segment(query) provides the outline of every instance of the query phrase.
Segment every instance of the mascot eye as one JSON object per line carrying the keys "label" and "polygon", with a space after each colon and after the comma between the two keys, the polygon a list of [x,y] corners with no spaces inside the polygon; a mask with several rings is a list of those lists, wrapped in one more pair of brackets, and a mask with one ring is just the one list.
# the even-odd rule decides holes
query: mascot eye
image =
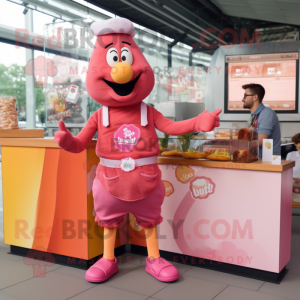
{"label": "mascot eye", "polygon": [[106,58],[107,62],[110,67],[113,67],[118,61],[119,63],[119,54],[117,50],[118,49],[112,48],[110,48],[107,53]]}
{"label": "mascot eye", "polygon": [[133,57],[131,52],[127,47],[123,47],[121,50],[121,57],[122,61],[128,63],[130,65],[131,65],[133,61]]}

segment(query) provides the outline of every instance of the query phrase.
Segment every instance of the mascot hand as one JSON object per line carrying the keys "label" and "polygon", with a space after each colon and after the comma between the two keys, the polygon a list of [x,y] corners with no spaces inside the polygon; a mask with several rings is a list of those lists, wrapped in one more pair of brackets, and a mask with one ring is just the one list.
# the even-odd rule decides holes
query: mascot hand
{"label": "mascot hand", "polygon": [[60,131],[56,132],[55,131],[54,142],[56,142],[59,146],[60,148],[65,149],[69,149],[72,145],[73,141],[73,137],[69,130],[66,129],[64,122],[60,120],[58,123]]}
{"label": "mascot hand", "polygon": [[209,113],[207,110],[200,114],[199,114],[197,118],[196,131],[201,132],[208,132],[214,130],[215,127],[219,127],[220,125],[219,121],[220,119],[218,115],[222,112],[222,109],[218,109],[213,112]]}

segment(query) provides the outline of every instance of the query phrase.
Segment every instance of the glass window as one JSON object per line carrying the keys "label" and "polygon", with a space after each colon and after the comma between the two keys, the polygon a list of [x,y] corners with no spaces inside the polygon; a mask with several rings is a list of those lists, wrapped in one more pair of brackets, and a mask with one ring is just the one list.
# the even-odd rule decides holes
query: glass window
{"label": "glass window", "polygon": [[[63,48],[63,41],[60,48],[54,46],[54,49],[46,49],[46,52],[38,51],[34,52],[35,61],[43,67],[47,67],[47,71],[40,75],[40,80],[36,79],[36,83],[39,87],[36,89],[37,105],[37,112],[40,116],[45,117],[45,121],[46,125],[49,129],[49,135],[52,136],[58,126],[58,122],[61,118],[71,131],[73,135],[77,135],[86,122],[89,115],[99,108],[91,100],[86,90],[85,85],[89,59],[91,51],[87,47],[84,49],[79,46],[72,48]],[[83,27],[79,25],[65,22],[45,24],[46,39],[52,36],[57,36],[57,29],[60,28],[74,29],[78,38]]]}
{"label": "glass window", "polygon": [[[172,67],[168,67],[168,44],[174,40],[165,36],[136,24],[136,33],[135,40],[154,71],[155,77],[155,82],[153,90],[150,94],[144,101],[149,104],[153,105],[163,102],[171,101],[178,102],[204,102],[205,88],[206,69],[209,65],[211,57],[210,55],[199,53],[195,53],[191,56],[192,47],[181,43],[178,43],[172,47]],[[89,58],[92,51],[86,51],[77,46],[67,55],[62,50],[66,49],[53,49],[46,53],[37,50],[33,51],[35,60],[40,56],[53,61],[57,64],[58,75],[47,77],[47,87],[41,86],[35,88],[36,102],[37,123],[48,123],[47,116],[49,105],[54,98],[49,96],[49,90],[53,91],[53,87],[58,87],[58,83],[71,82],[74,78],[74,74],[70,74],[70,70],[65,69],[78,67],[78,75],[83,86],[85,83],[85,79]],[[57,36],[58,28],[65,29],[70,29],[77,25],[61,20],[37,11],[33,11],[33,32],[46,37]],[[83,107],[82,118],[85,119],[101,106],[90,98],[84,88],[84,93],[86,93],[86,101],[87,111]],[[9,7],[15,13],[20,14],[23,25],[24,23],[23,7],[6,1],[0,0],[1,4],[5,3],[5,7]],[[91,18],[99,20],[106,17],[100,14],[97,18],[94,10]],[[50,116],[53,126],[57,124],[57,120],[52,120]],[[55,8],[54,1],[52,1],[53,9],[55,14]],[[86,56],[86,61],[78,57]],[[1,8],[0,17],[4,14]],[[96,36],[92,42],[96,43]],[[77,37],[81,35],[78,30]],[[21,57],[15,57],[16,61]],[[67,78],[65,72],[69,72]],[[11,22],[14,27],[16,23]],[[61,65],[60,61],[65,61]],[[66,121],[71,121],[69,117]],[[63,32],[61,37],[64,38]],[[10,19],[6,16],[6,20]]]}
{"label": "glass window", "polygon": [[0,0],[0,24],[4,24],[4,25],[16,28],[25,28],[25,20],[23,12],[24,11],[24,7],[5,0]]}
{"label": "glass window", "polygon": [[[45,28],[45,24],[50,23],[52,22],[54,18],[50,16],[37,11],[33,10],[33,25],[34,33],[42,35],[45,35],[45,31],[44,33]],[[57,20],[60,21],[62,20]]]}

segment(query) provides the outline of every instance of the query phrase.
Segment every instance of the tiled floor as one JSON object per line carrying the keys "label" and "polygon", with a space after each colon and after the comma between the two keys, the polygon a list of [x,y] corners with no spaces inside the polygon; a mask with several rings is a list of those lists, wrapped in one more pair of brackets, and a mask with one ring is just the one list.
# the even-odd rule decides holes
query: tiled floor
{"label": "tiled floor", "polygon": [[84,277],[85,271],[59,265],[47,266],[45,277],[34,277],[32,265],[26,265],[22,257],[15,256],[7,254],[8,248],[0,248],[0,300],[58,300],[62,299],[83,300],[115,300],[141,300],[145,299],[180,300],[190,300],[195,299],[208,300],[212,299],[219,300],[275,300],[300,299],[300,216],[294,216],[292,230],[292,254],[290,263],[288,264],[289,272],[279,285],[232,275],[180,264],[176,265],[181,275],[179,280],[174,283],[163,283],[156,280],[145,272],[145,258],[134,254],[123,254],[119,268],[119,272],[106,282],[101,284],[93,284],[85,281]]}

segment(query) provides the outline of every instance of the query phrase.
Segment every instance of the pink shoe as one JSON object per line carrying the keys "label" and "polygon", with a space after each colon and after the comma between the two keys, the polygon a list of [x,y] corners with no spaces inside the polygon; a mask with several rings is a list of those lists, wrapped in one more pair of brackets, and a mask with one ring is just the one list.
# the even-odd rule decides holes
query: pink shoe
{"label": "pink shoe", "polygon": [[147,272],[158,280],[164,282],[169,282],[177,280],[179,278],[179,274],[178,271],[175,266],[168,262],[164,259],[160,257],[152,260],[147,257],[146,262],[146,269],[145,267],[146,272]]}
{"label": "pink shoe", "polygon": [[105,259],[103,257],[100,259],[93,265],[88,269],[85,275],[85,279],[90,282],[102,282],[107,280],[108,279],[118,271],[117,260],[115,257],[113,262]]}

